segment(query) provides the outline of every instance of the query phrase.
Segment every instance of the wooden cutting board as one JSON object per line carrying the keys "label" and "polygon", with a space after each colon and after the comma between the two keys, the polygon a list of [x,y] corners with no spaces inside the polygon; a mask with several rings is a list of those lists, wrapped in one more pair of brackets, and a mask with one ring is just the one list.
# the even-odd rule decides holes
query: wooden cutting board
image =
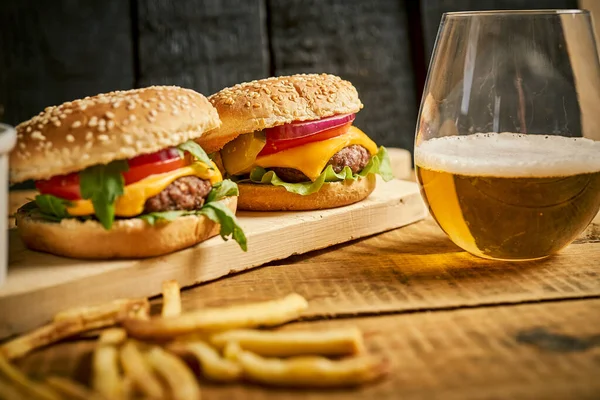
{"label": "wooden cutting board", "polygon": [[[9,231],[9,270],[7,282],[0,288],[0,339],[35,327],[49,320],[57,311],[74,306],[99,303],[121,297],[153,296],[159,294],[162,280],[175,279],[184,287],[219,278],[232,273],[246,270],[273,261],[407,225],[423,218],[426,212],[415,183],[397,180],[385,183],[380,180],[377,188],[370,197],[360,203],[335,209],[304,212],[238,212],[238,219],[248,238],[248,252],[244,253],[233,240],[225,242],[218,236],[194,247],[164,256],[140,260],[90,261],[64,258],[29,250],[21,242],[14,228]],[[397,169],[396,176],[407,173]],[[411,165],[404,163],[404,170]]]}

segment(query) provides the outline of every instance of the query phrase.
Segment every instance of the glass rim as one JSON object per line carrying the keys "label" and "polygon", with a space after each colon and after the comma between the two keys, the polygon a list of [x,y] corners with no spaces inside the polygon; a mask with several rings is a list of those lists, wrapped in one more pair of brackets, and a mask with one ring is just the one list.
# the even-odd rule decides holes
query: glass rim
{"label": "glass rim", "polygon": [[471,11],[467,11],[447,12],[442,14],[445,17],[480,16],[508,16],[531,15],[537,16],[570,14],[579,15],[589,15],[589,11],[584,9],[536,9],[532,10],[493,10]]}

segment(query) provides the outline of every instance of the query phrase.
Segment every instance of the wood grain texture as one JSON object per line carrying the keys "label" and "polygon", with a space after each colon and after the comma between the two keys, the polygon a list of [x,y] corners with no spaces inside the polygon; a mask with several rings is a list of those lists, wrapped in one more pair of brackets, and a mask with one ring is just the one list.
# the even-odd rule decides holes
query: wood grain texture
{"label": "wood grain texture", "polygon": [[128,1],[112,0],[82,2],[70,0],[56,0],[48,4],[30,0],[5,0],[0,3],[0,119],[14,125],[42,111],[44,107],[103,92],[119,89],[128,89],[133,86],[134,77],[130,11]]}
{"label": "wood grain texture", "polygon": [[431,218],[424,221],[371,237],[271,263],[265,267],[190,289],[183,293],[182,300],[186,309],[218,305],[236,299],[257,300],[284,295],[294,290],[309,299],[310,307],[303,315],[310,318],[403,312],[412,312],[500,304],[513,304],[543,300],[571,299],[600,296],[600,221],[589,226],[576,242],[554,256],[544,260],[528,262],[499,262],[477,258],[463,251],[451,242]]}
{"label": "wood grain texture", "polygon": [[294,213],[278,212],[238,212],[238,220],[248,239],[248,252],[244,253],[233,240],[225,242],[219,237],[212,238],[194,247],[164,256],[139,260],[105,261],[86,261],[63,258],[26,249],[18,237],[16,230],[10,230],[9,271],[7,281],[0,289],[0,337],[27,330],[46,321],[57,311],[77,305],[97,303],[123,297],[153,296],[160,293],[162,280],[175,279],[183,287],[215,279],[234,272],[238,272],[295,254],[299,254],[406,225],[422,219],[425,212],[416,183],[395,180],[385,183],[380,181],[377,188],[367,199],[352,205],[335,209]]}
{"label": "wood grain texture", "polygon": [[139,51],[139,69],[138,86],[144,86],[154,84],[174,84],[194,89],[206,95],[211,94],[223,88],[240,82],[263,78],[269,75],[269,62],[265,21],[266,17],[263,0],[209,0],[205,1],[191,0],[174,1],[164,0],[136,0],[138,13]]}
{"label": "wood grain texture", "polygon": [[488,0],[484,1],[476,0],[421,0],[421,15],[424,35],[425,49],[425,54],[427,58],[431,57],[441,19],[443,13],[461,11],[498,10],[541,9],[574,9],[578,8],[578,4],[577,0]]}
{"label": "wood grain texture", "polygon": [[272,0],[268,2],[272,56],[275,75],[287,75],[297,73],[326,72],[338,75],[352,82],[357,88],[365,108],[357,114],[356,124],[378,143],[384,145],[412,149],[416,117],[416,97],[412,67],[405,1],[389,0],[366,1],[356,0],[307,1],[299,0]]}
{"label": "wood grain texture", "polygon": [[[309,329],[317,330],[357,325],[366,335],[365,341],[370,352],[385,355],[390,364],[390,375],[386,380],[361,388],[329,391],[270,389],[255,385],[243,384],[218,385],[202,382],[203,399],[416,399],[597,399],[600,394],[599,370],[600,299],[590,300],[494,307],[402,315],[307,322],[287,325],[284,330]],[[95,344],[91,340],[65,343],[31,354],[18,363],[31,376],[40,377],[53,373],[75,377],[85,384],[89,379],[89,355]]]}

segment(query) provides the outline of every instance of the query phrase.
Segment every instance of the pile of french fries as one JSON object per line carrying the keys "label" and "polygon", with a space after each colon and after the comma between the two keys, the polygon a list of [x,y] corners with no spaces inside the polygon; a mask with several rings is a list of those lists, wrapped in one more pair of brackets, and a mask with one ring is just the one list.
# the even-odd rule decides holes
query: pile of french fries
{"label": "pile of french fries", "polygon": [[[309,303],[301,296],[295,293],[276,300],[182,312],[179,285],[174,281],[165,281],[162,286],[163,302],[161,316],[150,316],[148,299],[123,299],[97,306],[67,310],[56,315],[51,323],[0,346],[0,399],[96,399],[113,400],[142,398],[149,399],[201,399],[201,392],[198,374],[208,381],[221,382],[245,381],[280,387],[333,387],[354,386],[377,380],[387,373],[386,359],[366,353],[362,332],[355,327],[317,331],[302,331],[259,329],[273,327],[298,319]],[[50,376],[42,380],[31,380],[11,362],[37,349],[64,339],[100,329],[92,357],[91,380],[87,386],[63,376]]]}

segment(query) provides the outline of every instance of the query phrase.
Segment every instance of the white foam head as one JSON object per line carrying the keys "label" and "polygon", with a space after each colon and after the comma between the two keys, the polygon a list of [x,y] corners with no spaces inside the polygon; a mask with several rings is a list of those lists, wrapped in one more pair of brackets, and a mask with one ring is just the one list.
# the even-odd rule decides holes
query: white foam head
{"label": "white foam head", "polygon": [[423,142],[415,148],[415,163],[422,168],[465,175],[505,177],[547,177],[566,176],[584,173],[600,172],[600,142],[585,138],[570,138],[561,136],[505,133],[478,133],[472,135],[440,137]]}

